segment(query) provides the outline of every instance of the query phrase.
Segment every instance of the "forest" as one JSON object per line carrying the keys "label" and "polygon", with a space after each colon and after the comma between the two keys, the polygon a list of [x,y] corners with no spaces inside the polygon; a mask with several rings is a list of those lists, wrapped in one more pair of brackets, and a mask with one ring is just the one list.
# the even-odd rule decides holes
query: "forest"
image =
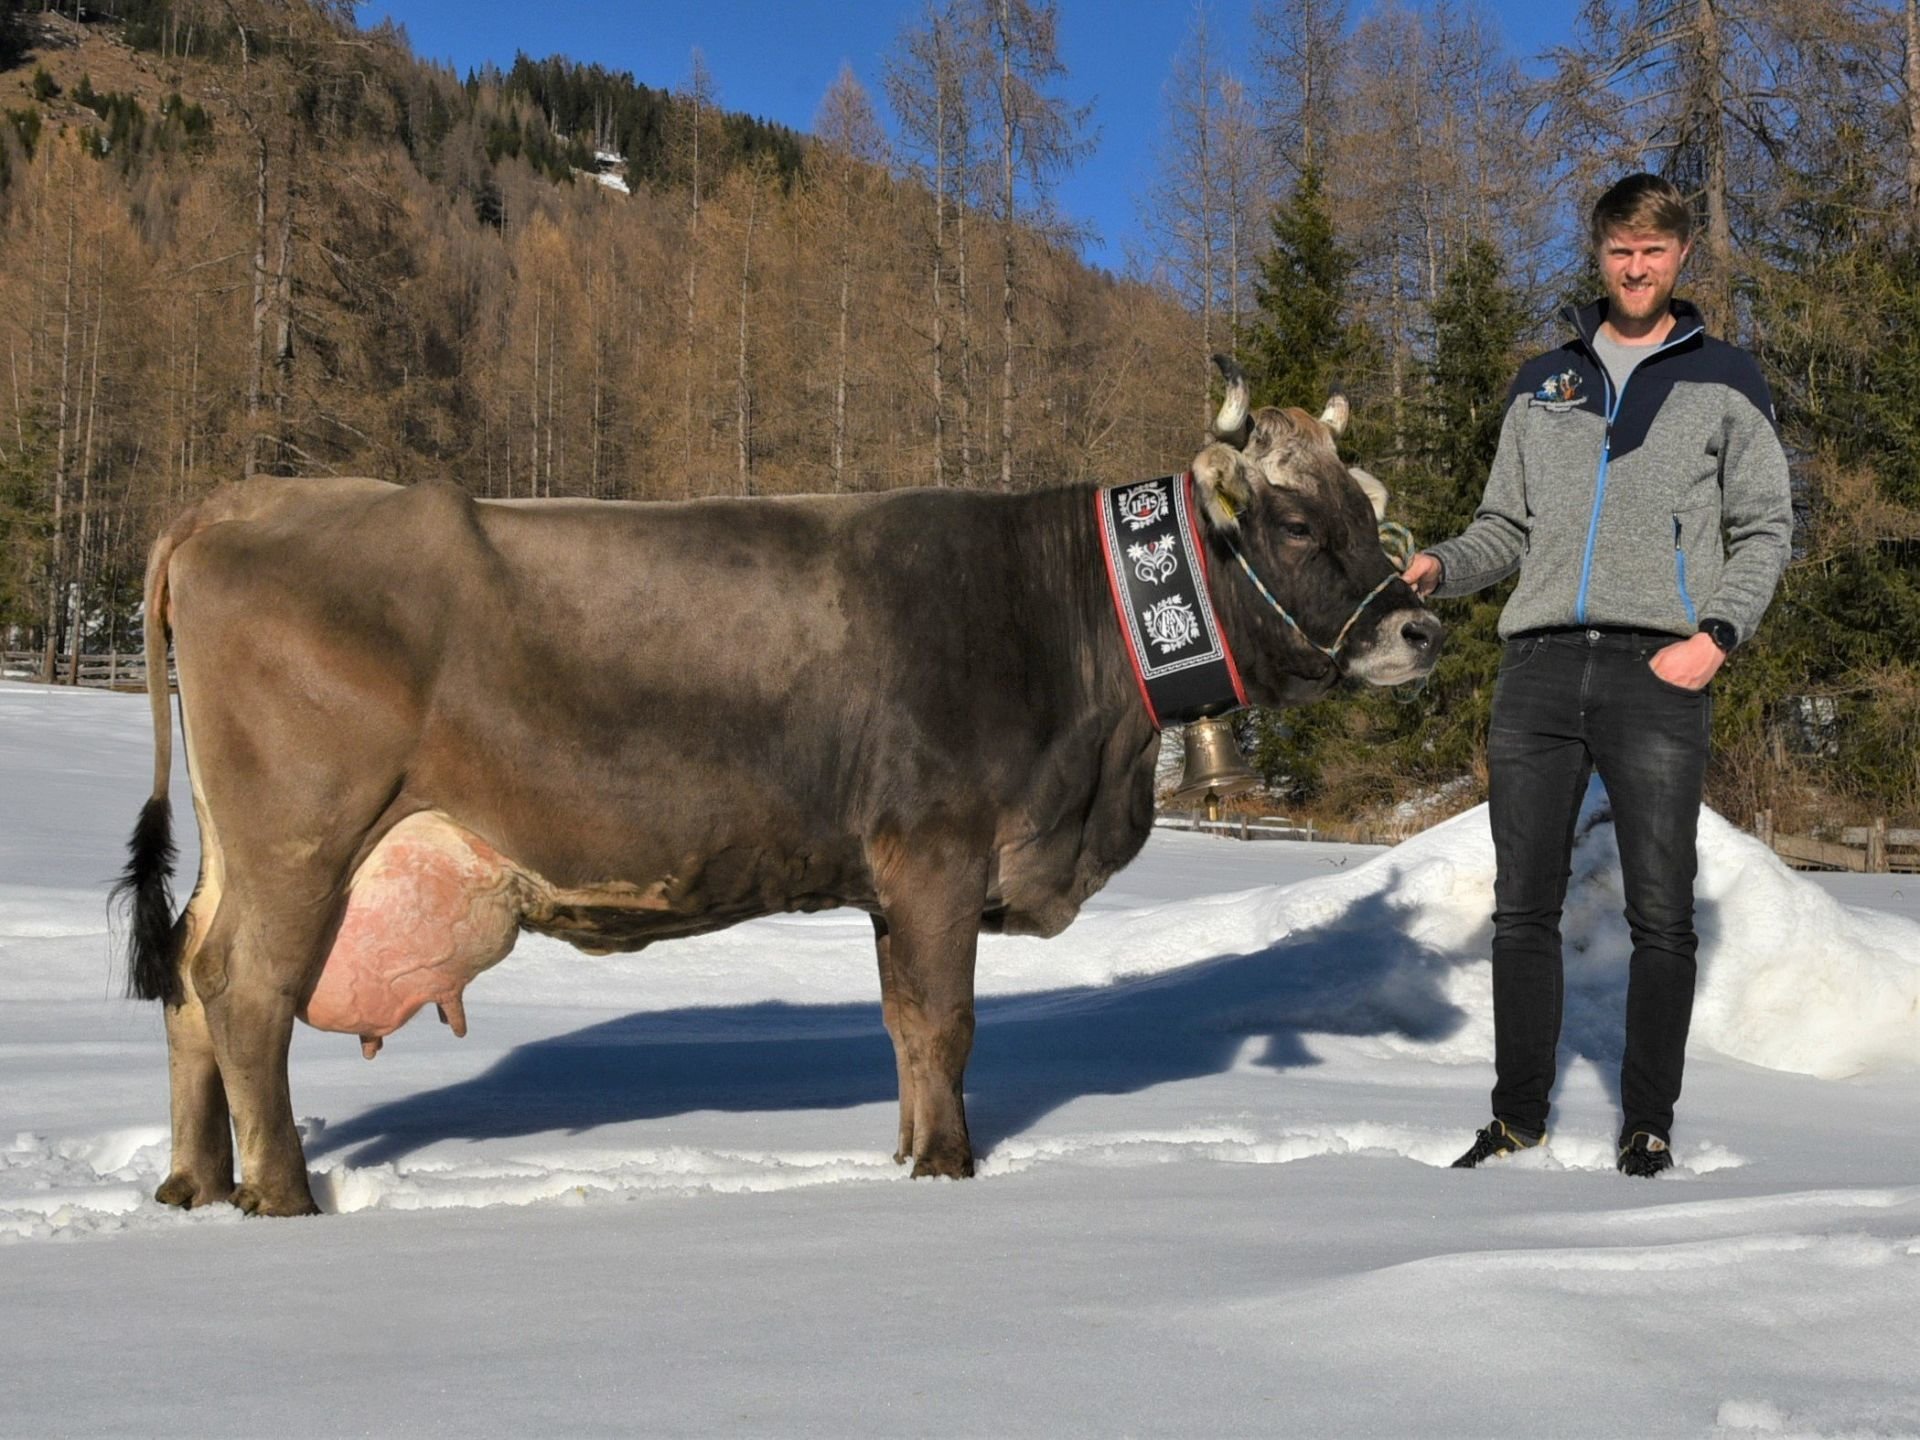
{"label": "forest", "polygon": [[[349,0],[0,0],[0,649],[34,651],[38,673],[64,679],[83,654],[137,645],[145,547],[175,511],[209,487],[247,474],[449,477],[481,495],[643,499],[945,486],[1020,488],[1159,475],[1197,448],[1211,404],[1209,354],[1236,354],[1264,401],[1318,408],[1336,384],[1355,402],[1350,454],[1391,486],[1399,519],[1430,540],[1463,526],[1479,498],[1514,364],[1562,334],[1559,307],[1597,292],[1582,240],[1585,207],[1606,180],[1643,167],[1671,176],[1697,205],[1696,247],[1682,291],[1763,363],[1793,463],[1799,524],[1794,559],[1768,622],[1718,680],[1710,802],[1740,823],[1769,807],[1788,825],[1920,816],[1920,413],[1920,0],[1583,0],[1545,54],[1513,55],[1480,9],[1454,0],[1251,0],[1258,45],[1228,54],[1202,5],[1164,77],[1156,182],[1137,202],[1148,243],[1118,272],[1085,264],[1053,188],[1094,142],[1090,116],[1064,99],[1057,6],[1047,0],[928,0],[893,39],[877,94],[843,70],[806,135],[734,111],[700,58],[649,85],[587,57],[517,58],[463,75],[415,58],[402,30],[359,24]],[[1500,590],[1444,606],[1450,644],[1429,686],[1417,696],[1355,695],[1242,722],[1243,739],[1276,796],[1300,812],[1351,819],[1442,796],[1449,809],[1480,799]]]}

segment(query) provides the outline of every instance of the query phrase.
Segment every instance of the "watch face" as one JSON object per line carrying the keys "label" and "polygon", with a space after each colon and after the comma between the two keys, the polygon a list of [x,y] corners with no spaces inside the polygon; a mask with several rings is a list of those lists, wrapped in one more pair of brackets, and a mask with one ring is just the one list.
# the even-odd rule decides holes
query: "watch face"
{"label": "watch face", "polygon": [[1709,620],[1701,628],[1722,652],[1731,652],[1737,640],[1737,635],[1730,623],[1719,620]]}

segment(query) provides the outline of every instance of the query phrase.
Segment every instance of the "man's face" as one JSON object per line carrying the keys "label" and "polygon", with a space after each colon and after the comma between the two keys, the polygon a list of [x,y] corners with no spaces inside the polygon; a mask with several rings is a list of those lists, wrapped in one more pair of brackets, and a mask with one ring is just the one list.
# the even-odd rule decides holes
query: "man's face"
{"label": "man's face", "polygon": [[1673,235],[1654,231],[1614,231],[1608,233],[1599,250],[1599,266],[1613,319],[1645,323],[1666,311],[1689,247]]}

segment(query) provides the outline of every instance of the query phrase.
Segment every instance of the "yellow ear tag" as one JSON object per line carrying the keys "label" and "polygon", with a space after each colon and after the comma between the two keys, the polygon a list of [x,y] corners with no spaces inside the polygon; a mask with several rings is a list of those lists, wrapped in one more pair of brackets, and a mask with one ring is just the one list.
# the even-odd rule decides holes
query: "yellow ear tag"
{"label": "yellow ear tag", "polygon": [[1225,513],[1228,519],[1237,521],[1237,509],[1229,497],[1223,489],[1216,488],[1214,492],[1214,500]]}

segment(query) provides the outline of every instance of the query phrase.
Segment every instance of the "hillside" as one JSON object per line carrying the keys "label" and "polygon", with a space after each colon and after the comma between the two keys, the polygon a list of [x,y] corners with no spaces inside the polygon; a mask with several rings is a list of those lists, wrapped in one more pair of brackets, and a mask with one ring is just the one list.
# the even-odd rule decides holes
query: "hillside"
{"label": "hillside", "polygon": [[[1201,351],[1193,321],[1168,297],[1090,270],[1049,238],[971,212],[956,254],[957,220],[886,157],[868,98],[848,81],[822,107],[835,131],[819,143],[603,69],[554,59],[461,77],[415,60],[396,31],[358,29],[335,12],[303,4],[241,4],[242,29],[188,25],[193,9],[143,1],[88,25],[37,12],[25,15],[31,46],[0,78],[0,343],[11,347],[12,383],[0,390],[0,624],[16,644],[126,644],[145,542],[164,516],[215,481],[250,472],[450,477],[482,494],[643,497],[1132,478],[1179,465],[1197,440]],[[618,148],[631,195],[583,180],[596,151]],[[1010,321],[1001,316],[1002,235],[1016,285]],[[76,583],[80,609],[64,612],[51,598]],[[966,287],[967,264],[994,280]]]}

